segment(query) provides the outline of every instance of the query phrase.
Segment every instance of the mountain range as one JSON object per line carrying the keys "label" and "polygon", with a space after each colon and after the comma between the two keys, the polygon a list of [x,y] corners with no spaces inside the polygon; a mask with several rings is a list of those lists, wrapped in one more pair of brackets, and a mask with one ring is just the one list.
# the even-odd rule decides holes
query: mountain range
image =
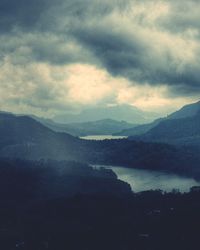
{"label": "mountain range", "polygon": [[65,133],[56,132],[44,126],[44,125],[30,117],[26,116],[16,116],[11,114],[1,113],[0,116],[0,135],[1,139],[0,144],[0,157],[16,159],[17,158],[29,160],[35,160],[46,159],[76,161],[92,164],[121,166],[135,168],[143,168],[147,169],[167,171],[184,175],[200,178],[199,160],[200,161],[199,153],[194,152],[191,148],[176,147],[162,143],[143,142],[139,142],[136,140],[127,140],[129,139],[117,140],[91,141],[83,140]]}
{"label": "mountain range", "polygon": [[133,139],[138,139],[144,141],[159,142],[163,142],[172,144],[191,145],[196,145],[200,146],[200,112],[197,113],[197,114],[191,117],[175,119],[169,119],[162,121],[157,125],[145,133],[137,137],[130,137]]}
{"label": "mountain range", "polygon": [[143,133],[129,137],[132,139],[155,142],[163,142],[171,144],[182,145],[193,145],[200,146],[200,102],[199,102],[185,106],[178,111],[174,113],[163,119],[157,120],[154,123],[148,124],[148,129]]}
{"label": "mountain range", "polygon": [[53,120],[41,118],[34,116],[32,116],[33,118],[52,130],[56,132],[63,132],[68,133],[74,136],[78,136],[99,135],[109,135],[120,132],[121,131],[125,129],[132,128],[137,125],[135,125],[124,121],[120,121],[109,119],[99,120],[95,121],[78,123],[73,123],[63,124],[55,122]]}
{"label": "mountain range", "polygon": [[[183,106],[181,109],[171,114],[166,117],[157,119],[150,123],[139,125],[132,128],[126,129],[118,133],[115,134],[119,135],[132,136],[142,135],[146,133],[152,129],[155,128],[161,123],[163,124],[169,120],[178,119],[191,118],[195,116],[200,110],[200,101],[198,102]],[[183,120],[180,120],[180,122],[183,122]]]}
{"label": "mountain range", "polygon": [[0,116],[0,138],[1,136],[0,145],[0,156],[4,157],[21,158],[31,159],[50,158],[55,158],[59,159],[59,155],[65,155],[65,159],[71,159],[73,154],[74,146],[80,140],[66,133],[56,133],[35,120],[28,116],[16,116],[11,114],[1,113]]}
{"label": "mountain range", "polygon": [[125,105],[119,105],[103,107],[95,107],[87,109],[83,109],[83,110],[76,114],[72,113],[67,113],[63,115],[58,115],[53,118],[54,121],[58,123],[79,123],[95,121],[100,120],[110,119],[118,121],[125,121],[129,123],[138,124],[146,123],[150,122],[159,117],[159,114],[151,112],[146,112],[139,109],[131,105],[127,105],[123,104]]}

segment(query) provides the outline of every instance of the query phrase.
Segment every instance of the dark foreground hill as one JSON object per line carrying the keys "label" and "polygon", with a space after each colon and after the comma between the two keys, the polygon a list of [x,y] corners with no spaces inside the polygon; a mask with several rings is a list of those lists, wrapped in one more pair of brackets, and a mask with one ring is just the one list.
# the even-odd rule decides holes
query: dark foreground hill
{"label": "dark foreground hill", "polygon": [[160,191],[148,191],[127,197],[119,197],[104,194],[98,195],[78,195],[68,198],[35,201],[31,203],[7,201],[1,201],[0,212],[0,243],[3,250],[23,249],[28,250],[63,250],[67,249],[74,250],[78,250],[82,249],[86,250],[150,250],[193,250],[198,249],[199,243],[200,201],[200,195],[197,191],[186,194],[173,193],[171,194],[164,194]]}
{"label": "dark foreground hill", "polygon": [[34,162],[19,160],[0,159],[0,241],[1,249],[6,250],[20,249],[27,250],[63,250],[67,249],[74,250],[86,249],[107,250],[146,250],[150,249],[161,250],[195,250],[199,243],[200,203],[200,187],[193,187],[190,193],[181,194],[177,191],[170,193],[164,193],[160,190],[137,193],[131,192],[129,185],[116,179],[115,175],[112,171],[103,169],[97,170],[87,165],[73,162],[42,161]]}
{"label": "dark foreground hill", "polygon": [[126,183],[117,179],[117,177],[113,171],[103,168],[95,169],[88,165],[81,163],[64,161],[60,162],[50,160],[46,161],[43,160],[39,161],[32,161],[4,159],[0,159],[0,200],[12,200],[17,201],[22,200],[26,201],[56,199],[56,198],[67,197],[77,194],[114,194],[118,196],[132,194],[130,186]]}
{"label": "dark foreground hill", "polygon": [[18,158],[30,160],[49,159],[75,161],[84,162],[93,164],[114,165],[136,168],[142,168],[167,171],[192,176],[196,178],[200,178],[200,170],[199,166],[200,158],[199,153],[189,148],[179,148],[165,144],[140,142],[128,140],[118,140],[90,141],[82,140],[64,133],[57,133],[44,126],[30,117],[1,114],[0,117],[0,157]]}

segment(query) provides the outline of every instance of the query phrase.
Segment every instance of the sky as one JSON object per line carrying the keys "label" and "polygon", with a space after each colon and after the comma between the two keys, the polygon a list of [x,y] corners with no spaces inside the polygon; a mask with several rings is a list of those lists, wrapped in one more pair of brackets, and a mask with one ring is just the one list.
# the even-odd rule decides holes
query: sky
{"label": "sky", "polygon": [[200,100],[200,7],[199,0],[97,0],[0,0],[0,110],[22,113],[26,113],[49,117],[68,112],[72,112],[94,106],[105,106],[127,104],[133,105],[142,110],[166,114],[175,110],[186,104]]}

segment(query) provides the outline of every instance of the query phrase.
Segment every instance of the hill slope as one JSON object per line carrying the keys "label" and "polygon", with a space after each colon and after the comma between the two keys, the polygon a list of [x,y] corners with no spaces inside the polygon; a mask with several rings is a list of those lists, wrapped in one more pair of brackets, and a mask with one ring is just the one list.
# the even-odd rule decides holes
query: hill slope
{"label": "hill slope", "polygon": [[200,110],[195,116],[191,117],[176,119],[169,119],[161,121],[160,123],[142,135],[137,137],[132,137],[132,139],[136,139],[147,141],[164,142],[176,144],[185,144],[196,145],[200,146]]}
{"label": "hill slope", "polygon": [[110,119],[107,119],[89,122],[81,123],[77,123],[61,124],[54,122],[54,121],[36,117],[32,117],[35,119],[42,123],[42,124],[56,132],[63,132],[68,133],[74,136],[78,136],[99,135],[110,135],[114,133],[120,132],[121,130],[130,128],[134,127],[134,125],[130,123],[128,123],[124,121],[118,121]]}
{"label": "hill slope", "polygon": [[177,119],[191,117],[196,115],[200,110],[200,101],[198,101],[198,102],[190,104],[184,106],[179,110],[171,114],[166,118],[170,119]]}
{"label": "hill slope", "polygon": [[0,156],[33,159],[37,159],[41,158],[50,157],[59,159],[64,157],[66,159],[72,159],[75,157],[73,152],[78,144],[79,139],[70,135],[62,133],[56,133],[51,130],[33,119],[27,116],[17,116],[9,114],[0,114],[0,138],[1,136],[0,145]]}
{"label": "hill slope", "polygon": [[126,139],[120,140],[89,141],[79,139],[64,133],[57,133],[44,126],[38,122],[29,117],[22,116],[6,115],[0,115],[0,135],[1,139],[0,148],[0,157],[19,158],[33,160],[45,159],[64,160],[76,161],[102,165],[120,165],[125,167],[150,169],[167,171],[200,178],[200,173],[199,165],[200,159],[199,154],[195,154],[193,151],[164,144],[151,143],[131,141]]}
{"label": "hill slope", "polygon": [[114,134],[115,135],[126,136],[130,136],[141,135],[145,133],[154,127],[161,122],[164,118],[159,118],[161,119],[157,119],[151,123],[144,124],[140,125],[127,129],[125,129],[119,132]]}
{"label": "hill slope", "polygon": [[181,109],[171,114],[166,117],[158,119],[150,123],[146,124],[139,125],[135,127],[128,129],[123,130],[120,132],[115,134],[118,134],[116,135],[132,136],[141,135],[148,132],[149,131],[153,128],[157,126],[160,122],[167,120],[176,119],[187,118],[195,116],[200,110],[200,101],[198,102],[183,106]]}

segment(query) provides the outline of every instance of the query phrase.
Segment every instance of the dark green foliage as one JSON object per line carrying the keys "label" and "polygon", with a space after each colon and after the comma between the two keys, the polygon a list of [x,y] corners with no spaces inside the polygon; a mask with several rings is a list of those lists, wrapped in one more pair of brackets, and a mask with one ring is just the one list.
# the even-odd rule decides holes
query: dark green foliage
{"label": "dark green foliage", "polygon": [[132,193],[129,185],[121,181],[117,180],[117,177],[113,171],[102,168],[100,169],[94,169],[86,164],[64,161],[60,162],[49,160],[47,161],[43,160],[36,162],[21,160],[0,159],[0,200],[22,200],[44,199],[70,196],[79,193],[113,193],[121,195],[121,194]]}
{"label": "dark green foliage", "polygon": [[36,250],[43,250],[47,249],[54,250],[78,250],[82,249],[86,250],[99,250],[103,249],[108,250],[170,250],[193,250],[198,249],[199,242],[200,204],[200,192],[194,192],[184,194],[176,193],[164,194],[160,191],[147,191],[127,197],[118,197],[110,195],[79,195],[69,198],[40,201],[36,201],[31,203],[17,204],[13,202],[1,203],[0,210],[0,219],[1,223],[0,230],[0,242],[2,249],[7,250],[15,249],[16,243],[22,245],[17,249]]}

